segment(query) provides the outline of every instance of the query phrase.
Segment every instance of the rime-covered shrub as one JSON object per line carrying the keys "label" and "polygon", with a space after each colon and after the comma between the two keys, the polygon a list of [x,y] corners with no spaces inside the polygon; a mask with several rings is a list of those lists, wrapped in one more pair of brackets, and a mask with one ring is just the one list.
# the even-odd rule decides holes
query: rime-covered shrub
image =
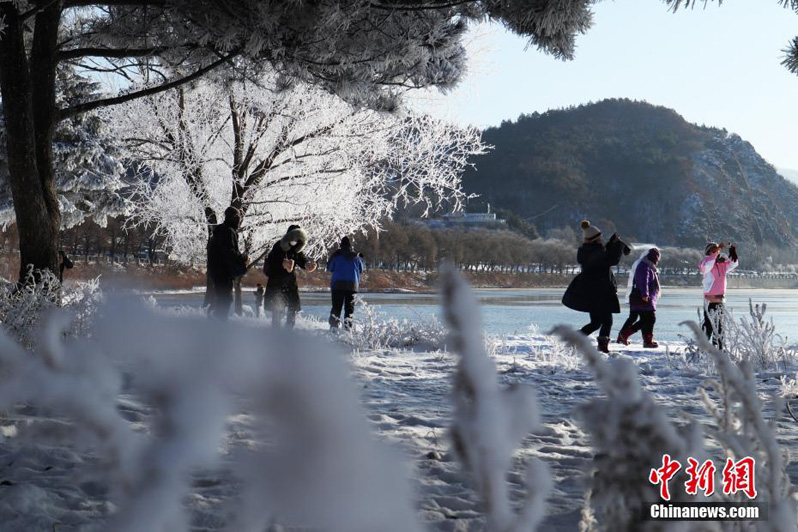
{"label": "rime-covered shrub", "polygon": [[[688,456],[700,457],[703,453],[700,429],[695,423],[680,428],[672,423],[669,415],[640,384],[636,367],[632,361],[621,358],[608,360],[593,347],[586,336],[562,325],[553,330],[564,342],[575,347],[584,357],[598,384],[606,396],[579,407],[577,414],[590,436],[595,454],[583,517],[579,527],[581,531],[621,532],[656,531],[666,529],[661,522],[643,520],[645,503],[660,500],[659,488],[649,481],[649,472],[660,463],[665,453],[685,464]],[[671,481],[672,501],[697,500],[686,495],[677,482]],[[714,530],[711,526],[690,530]]]}
{"label": "rime-covered shrub", "polygon": [[[244,532],[286,527],[337,532],[407,532],[422,531],[399,455],[373,439],[343,355],[319,336],[253,327],[246,319],[220,323],[195,316],[165,314],[140,301],[136,306],[106,305],[93,316],[86,333],[68,340],[64,337],[75,316],[69,309],[55,309],[41,318],[42,340],[27,350],[0,330],[0,411],[12,411],[20,404],[47,417],[18,425],[0,435],[0,450],[8,454],[41,444],[73,457],[68,480],[76,486],[89,486],[108,501],[108,509],[83,528],[116,532],[181,532],[194,528],[187,506],[198,474],[215,471],[232,490],[213,528]],[[537,461],[529,464],[528,497],[517,511],[511,503],[505,477],[512,466],[513,450],[538,420],[535,398],[526,387],[501,388],[479,331],[478,306],[460,278],[450,278],[446,288],[446,310],[460,362],[454,385],[456,447],[486,504],[489,531],[502,532],[534,530],[542,517],[549,476]],[[220,453],[230,428],[228,420],[244,404],[250,443],[230,453]],[[51,523],[44,507],[30,506],[13,511],[13,521],[3,524],[15,529],[37,529],[42,522]],[[3,469],[4,480],[25,477],[29,464],[10,462]],[[130,422],[124,405],[138,405],[149,413]],[[92,462],[81,460],[72,451],[85,452]]]}
{"label": "rime-covered shrub", "polygon": [[98,279],[61,285],[57,277],[48,270],[34,273],[31,269],[27,275],[27,282],[19,284],[8,283],[0,288],[0,323],[6,333],[27,349],[34,349],[43,332],[41,319],[57,309],[70,309],[70,325],[63,333],[69,336],[76,337],[85,334],[102,296]]}
{"label": "rime-covered shrub", "polygon": [[[787,363],[798,359],[795,346],[788,345],[787,340],[777,333],[772,318],[766,317],[767,304],[755,304],[749,299],[748,313],[738,317],[728,308],[720,315],[711,316],[714,330],[722,329],[721,337],[723,349],[734,362],[748,361],[756,370],[772,368],[781,365],[785,368]],[[702,356],[703,352],[698,341],[689,336],[680,335],[680,339],[685,342],[685,354],[688,361],[705,365],[709,368],[715,369],[716,365],[711,357],[707,359]],[[703,320],[703,316],[699,314],[699,319]]]}
{"label": "rime-covered shrub", "polygon": [[[71,474],[76,485],[86,482],[107,486],[115,509],[105,522],[94,523],[98,530],[141,532],[189,531],[190,519],[184,503],[192,489],[192,474],[221,465],[219,449],[235,404],[247,403],[262,444],[230,459],[231,483],[243,486],[229,505],[229,531],[263,530],[273,521],[343,532],[383,530],[401,532],[419,530],[400,462],[372,439],[345,364],[329,345],[309,336],[284,334],[235,322],[222,324],[204,319],[168,316],[140,308],[107,307],[97,316],[87,336],[65,342],[63,329],[73,316],[59,309],[43,320],[43,341],[34,345],[33,355],[4,333],[0,333],[0,411],[9,411],[22,402],[60,421],[19,425],[15,437],[3,440],[3,446],[42,444],[91,452],[97,463],[83,471],[79,466]],[[146,406],[152,415],[138,421],[136,431],[116,405],[133,401]],[[30,525],[18,511],[18,530]],[[3,478],[14,478],[14,467],[6,467]]]}
{"label": "rime-covered shrub", "polygon": [[451,434],[456,454],[475,482],[476,491],[484,502],[486,510],[486,530],[493,532],[535,531],[544,516],[545,500],[550,488],[550,476],[544,463],[533,459],[527,464],[526,498],[516,511],[510,501],[507,475],[512,465],[513,453],[524,437],[539,425],[539,412],[536,398],[531,388],[524,386],[501,388],[497,381],[496,366],[485,350],[478,302],[463,277],[452,269],[447,269],[442,276],[442,287],[444,310],[450,333],[450,344],[459,357],[453,388],[454,418]]}
{"label": "rime-covered shrub", "polygon": [[[593,470],[580,525],[580,531],[736,531],[796,531],[796,505],[791,496],[791,486],[786,472],[787,458],[775,437],[777,417],[765,421],[763,404],[758,395],[752,361],[744,360],[734,361],[727,352],[714,348],[694,321],[689,326],[695,335],[696,350],[707,354],[716,367],[718,379],[710,379],[699,390],[699,396],[712,419],[707,434],[721,450],[722,456],[708,456],[699,426],[694,421],[678,427],[670,420],[668,414],[640,384],[634,363],[626,358],[608,359],[596,351],[584,335],[565,327],[559,327],[554,331],[583,354],[606,398],[594,400],[578,409],[583,425],[591,436],[595,453]],[[754,457],[756,462],[755,476],[759,499],[769,503],[769,521],[716,523],[708,522],[683,523],[642,520],[645,503],[661,500],[659,490],[648,478],[649,472],[660,464],[665,453],[684,464],[689,456],[698,460]],[[744,502],[743,494],[725,495],[720,488],[708,498],[702,495],[687,495],[684,489],[685,471],[683,468],[670,483],[671,501],[693,501]],[[798,384],[784,380],[783,393],[798,390]],[[780,414],[784,404],[775,397],[773,410]]]}
{"label": "rime-covered shrub", "polygon": [[724,333],[725,338],[729,345],[728,351],[734,362],[747,361],[755,368],[763,369],[785,363],[794,357],[795,353],[787,344],[786,340],[776,332],[772,318],[766,318],[767,304],[755,305],[749,299],[749,312],[738,320],[733,320],[734,316],[730,314],[728,332]]}
{"label": "rime-covered shrub", "polygon": [[342,330],[338,336],[344,343],[357,350],[389,349],[394,348],[400,349],[413,348],[428,350],[439,350],[445,348],[448,332],[445,326],[437,319],[432,317],[416,321],[404,319],[386,318],[374,307],[361,300],[357,300],[358,313],[354,325],[350,330]]}
{"label": "rime-covered shrub", "polygon": [[[748,359],[734,361],[726,351],[717,349],[709,343],[696,323],[690,322],[688,326],[693,330],[701,349],[711,357],[716,365],[718,378],[709,380],[699,391],[703,403],[714,419],[716,426],[710,433],[723,449],[726,456],[738,460],[748,456],[756,459],[755,475],[758,495],[756,499],[768,501],[768,522],[756,524],[756,530],[779,531],[797,531],[796,504],[793,498],[790,480],[786,470],[790,456],[778,443],[776,436],[776,424],[784,409],[784,399],[776,395],[772,396],[774,416],[771,420],[765,420],[764,405],[757,392],[753,361]],[[744,501],[742,494],[731,496],[722,495],[722,491],[716,495],[726,501]],[[735,530],[751,530],[743,523],[737,523]],[[789,382],[784,381],[783,391],[790,388]],[[713,390],[715,397],[710,396],[709,390]]]}
{"label": "rime-covered shrub", "polygon": [[537,326],[533,325],[529,329],[529,336],[523,336],[521,342],[513,341],[506,336],[492,335],[486,337],[486,347],[490,356],[506,356],[513,357],[515,363],[521,357],[534,363],[556,367],[562,371],[571,371],[579,369],[582,364],[582,359],[575,349],[561,341],[558,337],[547,335],[540,333]]}

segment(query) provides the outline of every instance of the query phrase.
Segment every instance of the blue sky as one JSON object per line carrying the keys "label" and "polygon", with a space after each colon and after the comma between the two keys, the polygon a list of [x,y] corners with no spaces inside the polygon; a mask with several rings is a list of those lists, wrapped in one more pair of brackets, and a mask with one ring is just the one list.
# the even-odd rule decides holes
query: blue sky
{"label": "blue sky", "polygon": [[715,1],[704,7],[672,12],[659,0],[619,0],[600,2],[595,8],[594,28],[578,39],[576,59],[565,63],[526,46],[526,41],[495,26],[484,25],[473,30],[469,40],[470,68],[459,89],[445,95],[427,93],[414,96],[415,105],[461,123],[484,127],[528,113],[615,97],[625,97],[673,108],[689,121],[710,126],[723,127],[751,142],[763,157],[779,168],[798,169],[798,76],[791,74],[780,64],[787,42],[798,34],[798,16],[773,0],[726,0],[720,8]]}

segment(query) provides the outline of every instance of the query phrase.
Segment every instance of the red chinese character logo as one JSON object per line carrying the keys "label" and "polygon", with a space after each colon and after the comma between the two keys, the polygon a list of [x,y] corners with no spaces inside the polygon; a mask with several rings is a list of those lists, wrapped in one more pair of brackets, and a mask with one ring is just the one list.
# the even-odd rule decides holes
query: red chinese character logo
{"label": "red chinese character logo", "polygon": [[664,453],[662,461],[662,467],[658,469],[652,469],[649,478],[650,482],[655,485],[660,484],[660,494],[662,499],[666,500],[670,500],[670,493],[668,487],[668,482],[681,468],[681,464],[675,460],[671,460],[670,455]]}
{"label": "red chinese character logo", "polygon": [[691,457],[687,459],[689,464],[685,471],[690,476],[689,480],[685,482],[686,489],[686,493],[695,496],[700,488],[706,496],[710,496],[715,492],[714,475],[716,471],[716,467],[711,460],[706,460],[699,468],[699,462]]}
{"label": "red chinese character logo", "polygon": [[735,462],[732,458],[728,458],[725,466],[723,470],[723,493],[727,495],[731,495],[741,491],[750,499],[755,499],[757,494],[755,486],[755,460],[751,457],[747,457]]}

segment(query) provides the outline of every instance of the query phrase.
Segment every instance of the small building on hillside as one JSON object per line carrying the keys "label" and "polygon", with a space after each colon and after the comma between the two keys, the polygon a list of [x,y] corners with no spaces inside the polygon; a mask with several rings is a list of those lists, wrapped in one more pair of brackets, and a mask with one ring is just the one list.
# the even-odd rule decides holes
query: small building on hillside
{"label": "small building on hillside", "polygon": [[476,213],[458,212],[446,214],[440,218],[425,220],[425,223],[432,228],[455,228],[453,227],[468,228],[506,229],[506,220],[498,219],[495,213],[490,213],[490,206],[488,203],[487,212],[483,213]]}

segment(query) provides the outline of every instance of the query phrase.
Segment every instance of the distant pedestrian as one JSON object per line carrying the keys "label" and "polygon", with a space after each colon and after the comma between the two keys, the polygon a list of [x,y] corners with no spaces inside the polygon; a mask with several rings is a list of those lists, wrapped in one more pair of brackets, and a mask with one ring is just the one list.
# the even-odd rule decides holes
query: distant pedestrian
{"label": "distant pedestrian", "polygon": [[64,250],[59,250],[59,282],[63,285],[64,273],[65,269],[72,269],[74,265],[73,263]]}
{"label": "distant pedestrian", "polygon": [[225,221],[215,227],[209,240],[207,250],[207,264],[211,290],[210,307],[210,315],[217,319],[226,320],[233,301],[233,293],[234,281],[246,273],[248,262],[248,257],[239,251],[238,238],[238,231],[241,220],[240,210],[229,206],[225,211]]}
{"label": "distant pedestrian", "polygon": [[316,264],[307,258],[303,251],[307,243],[307,233],[297,225],[291,225],[285,235],[272,248],[264,262],[264,273],[268,278],[265,291],[264,306],[272,312],[272,323],[275,328],[281,327],[282,315],[286,316],[286,325],[289,329],[294,327],[297,313],[301,310],[301,305],[296,274],[297,266],[309,272],[316,270]]}
{"label": "distant pedestrian", "polygon": [[630,275],[633,280],[629,297],[630,314],[618,335],[617,342],[620,344],[629,345],[629,337],[641,330],[644,342],[643,348],[655,348],[660,347],[654,339],[654,326],[656,322],[656,310],[658,298],[661,292],[657,265],[660,259],[660,251],[656,248],[651,248],[635,264]]}
{"label": "distant pedestrian", "polygon": [[342,309],[344,313],[344,329],[350,329],[352,325],[352,318],[355,306],[354,298],[359,288],[360,277],[364,269],[364,265],[360,255],[354,251],[350,239],[346,236],[341,239],[339,249],[334,252],[327,262],[327,270],[332,273],[331,284],[332,307],[329,319],[330,329],[338,329],[341,324]]}
{"label": "distant pedestrian", "polygon": [[727,283],[726,275],[739,266],[737,251],[734,245],[729,244],[729,257],[722,255],[721,251],[727,246],[723,243],[719,244],[712,242],[705,247],[705,257],[699,262],[699,271],[703,274],[704,314],[703,329],[707,336],[718,349],[723,349],[723,330],[722,326],[725,310],[725,294]]}
{"label": "distant pedestrian", "polygon": [[580,224],[583,234],[583,244],[578,248],[577,261],[581,266],[581,273],[576,276],[570,284],[563,297],[562,302],[566,307],[589,314],[591,321],[580,330],[588,336],[599,329],[599,336],[597,341],[598,349],[605,353],[609,353],[610,334],[613,322],[612,314],[621,312],[617,292],[617,283],[611,268],[619,263],[622,255],[627,254],[632,250],[614,233],[605,246],[603,242],[601,231],[585,219]]}
{"label": "distant pedestrian", "polygon": [[256,317],[260,317],[262,306],[263,308],[264,294],[264,286],[260,283],[258,283],[254,292],[256,305],[255,306],[255,311]]}

